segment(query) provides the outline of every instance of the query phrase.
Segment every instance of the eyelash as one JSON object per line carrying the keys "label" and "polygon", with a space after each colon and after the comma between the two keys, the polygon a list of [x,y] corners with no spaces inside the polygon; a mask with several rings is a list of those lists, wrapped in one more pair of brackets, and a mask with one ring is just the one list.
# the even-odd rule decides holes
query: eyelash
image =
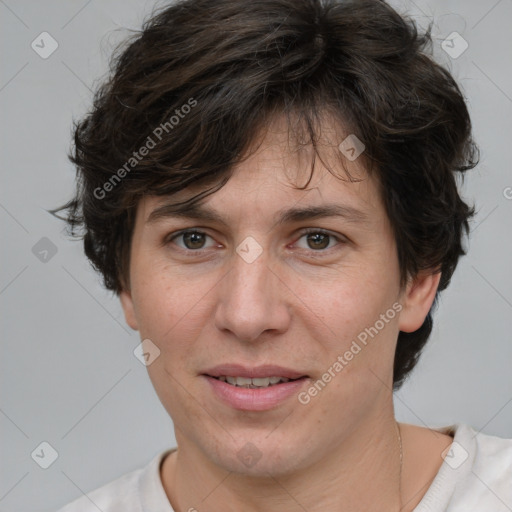
{"label": "eyelash", "polygon": [[[339,245],[345,243],[345,241],[339,237],[334,235],[330,232],[320,228],[305,228],[300,233],[300,235],[297,241],[306,235],[311,234],[320,234],[325,235],[337,241]],[[167,245],[179,237],[191,233],[199,234],[212,238],[212,237],[205,232],[198,229],[187,229],[172,234],[165,238],[164,245]],[[210,249],[196,249],[198,250],[183,248],[178,246],[178,249],[185,252],[189,256],[194,256],[201,255]],[[311,249],[310,251],[315,254],[327,253],[336,247],[331,247],[331,248],[315,250]]]}

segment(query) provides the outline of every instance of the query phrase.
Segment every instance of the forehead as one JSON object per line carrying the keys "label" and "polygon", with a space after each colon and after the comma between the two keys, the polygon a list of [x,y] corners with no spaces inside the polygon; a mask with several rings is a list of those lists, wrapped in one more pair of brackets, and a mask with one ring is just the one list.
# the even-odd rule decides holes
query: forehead
{"label": "forehead", "polygon": [[338,147],[350,134],[340,126],[326,120],[322,126],[316,152],[311,144],[302,144],[290,137],[289,126],[283,118],[276,118],[255,142],[255,146],[249,149],[249,155],[233,168],[228,182],[218,190],[207,196],[196,206],[177,207],[173,206],[184,202],[212,186],[194,185],[169,196],[146,196],[140,205],[141,222],[150,224],[161,218],[174,215],[184,216],[188,213],[191,217],[207,219],[208,215],[215,221],[223,221],[217,213],[223,212],[227,217],[253,219],[267,218],[271,214],[274,220],[286,220],[285,211],[295,210],[295,214],[288,215],[288,220],[299,220],[299,209],[336,209],[348,219],[363,221],[384,214],[374,176],[368,173],[363,156],[351,162]]}

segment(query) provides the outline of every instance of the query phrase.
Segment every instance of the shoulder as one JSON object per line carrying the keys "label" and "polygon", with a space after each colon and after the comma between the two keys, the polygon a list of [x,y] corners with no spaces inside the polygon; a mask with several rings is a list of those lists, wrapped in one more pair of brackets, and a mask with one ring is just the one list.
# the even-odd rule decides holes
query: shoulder
{"label": "shoulder", "polygon": [[159,482],[154,482],[156,474],[158,477],[159,466],[161,461],[168,452],[164,452],[157,455],[145,466],[127,473],[112,481],[81,496],[58,510],[57,512],[98,512],[99,509],[103,512],[142,512],[145,510],[144,505],[144,500],[149,498],[145,494],[153,492],[153,488],[158,489]]}
{"label": "shoulder", "polygon": [[488,510],[509,512],[512,508],[512,439],[499,437],[482,433],[466,424],[458,424],[453,443],[445,455],[446,471],[452,474],[456,482],[455,487],[448,510],[451,512]]}
{"label": "shoulder", "polygon": [[481,490],[487,486],[488,490],[493,491],[499,496],[503,497],[508,506],[512,509],[512,438],[503,438],[491,435],[480,433],[469,427],[469,431],[476,441],[476,451],[472,471],[476,485],[478,479]]}
{"label": "shoulder", "polygon": [[442,452],[442,465],[426,493],[413,512],[480,512],[484,511],[501,512],[512,512],[512,439],[499,437],[482,433],[464,423],[433,429],[454,439]]}
{"label": "shoulder", "polygon": [[122,510],[132,512],[143,512],[138,505],[138,482],[142,469],[139,469],[128,473],[100,487],[81,496],[57,511],[58,512],[98,512],[98,510],[105,512],[117,512]]}

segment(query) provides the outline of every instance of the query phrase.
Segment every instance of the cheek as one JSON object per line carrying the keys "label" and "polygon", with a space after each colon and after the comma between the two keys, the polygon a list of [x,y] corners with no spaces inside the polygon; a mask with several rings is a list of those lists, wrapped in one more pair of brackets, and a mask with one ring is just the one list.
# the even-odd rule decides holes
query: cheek
{"label": "cheek", "polygon": [[161,262],[148,259],[146,265],[142,260],[139,269],[140,279],[135,279],[132,288],[132,295],[141,338],[150,338],[162,351],[172,350],[179,350],[181,345],[188,345],[200,330],[204,320],[200,320],[206,313],[205,309],[207,304],[208,291],[213,285],[206,275],[196,279],[192,279],[189,273],[185,275],[166,262]]}
{"label": "cheek", "polygon": [[397,286],[392,275],[380,272],[375,266],[372,271],[360,271],[348,273],[337,281],[333,279],[330,285],[317,290],[316,294],[307,293],[308,288],[305,282],[301,292],[303,297],[309,297],[305,301],[321,322],[316,322],[319,327],[314,337],[322,342],[329,365],[337,360],[338,356],[346,356],[348,374],[358,368],[370,367],[377,368],[381,365],[388,365],[393,356],[398,328],[399,304],[395,302]]}
{"label": "cheek", "polygon": [[[329,327],[320,332],[323,350],[321,371],[325,372],[318,378],[327,384],[325,392],[318,393],[322,398],[317,403],[337,411],[333,416],[336,422],[345,422],[347,416],[357,417],[363,410],[371,408],[374,401],[379,400],[383,393],[387,393],[387,385],[392,379],[394,354],[398,329],[398,313],[390,294],[380,294],[372,293],[372,289],[364,286],[358,287],[354,286],[348,289],[340,288],[324,300],[325,321]],[[310,389],[311,393],[316,393],[316,389]],[[321,382],[318,386],[322,388]]]}

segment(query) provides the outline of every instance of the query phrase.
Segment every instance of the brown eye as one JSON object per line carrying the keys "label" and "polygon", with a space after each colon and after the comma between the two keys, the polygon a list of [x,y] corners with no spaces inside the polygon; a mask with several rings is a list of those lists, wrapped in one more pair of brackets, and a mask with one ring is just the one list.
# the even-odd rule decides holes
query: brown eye
{"label": "brown eye", "polygon": [[201,249],[204,244],[204,233],[196,232],[187,232],[182,235],[185,246],[189,249]]}
{"label": "brown eye", "polygon": [[326,249],[333,248],[332,241],[336,241],[338,243],[333,246],[342,244],[343,240],[336,236],[330,233],[320,229],[309,228],[311,229],[304,230],[300,239],[305,238],[306,240],[307,247],[301,247],[301,248],[318,252],[327,252]]}
{"label": "brown eye", "polygon": [[328,247],[329,243],[329,235],[321,233],[317,233],[313,234],[306,234],[309,246],[313,249],[324,249]]}
{"label": "brown eye", "polygon": [[[201,250],[206,248],[205,243],[207,238],[211,238],[205,233],[201,231],[195,230],[187,230],[178,233],[172,236],[168,241],[175,243],[180,248],[184,250],[196,251],[198,252]],[[180,244],[174,241],[177,240],[181,240],[183,245]]]}

